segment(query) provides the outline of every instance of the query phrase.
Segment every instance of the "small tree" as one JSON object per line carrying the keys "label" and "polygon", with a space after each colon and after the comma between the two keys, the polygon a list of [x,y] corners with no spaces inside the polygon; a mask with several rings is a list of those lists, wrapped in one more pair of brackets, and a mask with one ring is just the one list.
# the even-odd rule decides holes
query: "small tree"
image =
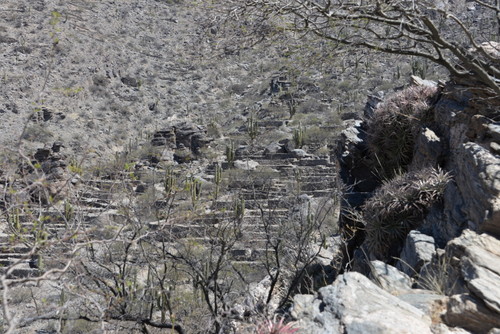
{"label": "small tree", "polygon": [[[267,0],[252,0],[243,2],[235,0],[220,3],[228,9],[225,19],[226,24],[235,18],[238,22],[237,33],[253,43],[277,36],[287,31],[315,36],[321,39],[329,41],[335,46],[348,46],[361,47],[380,52],[425,58],[446,68],[454,77],[479,83],[495,94],[500,94],[500,45],[497,40],[500,29],[500,4],[498,0],[472,0],[477,8],[475,14],[468,16],[465,6],[425,0],[404,1],[400,0],[380,1],[368,1],[318,0],[314,1],[296,0],[277,1]],[[474,21],[479,14],[488,22],[479,29]]]}

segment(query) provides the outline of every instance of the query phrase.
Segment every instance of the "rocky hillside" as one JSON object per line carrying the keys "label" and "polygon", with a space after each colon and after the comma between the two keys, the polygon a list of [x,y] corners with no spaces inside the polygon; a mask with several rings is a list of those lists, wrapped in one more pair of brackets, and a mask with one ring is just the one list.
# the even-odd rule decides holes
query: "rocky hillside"
{"label": "rocky hillside", "polygon": [[[414,78],[414,86],[368,105],[365,111],[366,121],[349,121],[352,126],[343,132],[340,146],[342,173],[345,182],[351,185],[344,204],[344,234],[349,250],[344,253],[344,266],[353,269],[338,277],[332,285],[319,290],[318,295],[295,295],[292,314],[309,333],[381,332],[386,333],[496,333],[500,325],[499,292],[500,237],[497,205],[500,191],[498,184],[499,159],[496,144],[499,100],[479,90],[473,91],[470,87],[451,83],[437,87],[435,83]],[[387,136],[396,128],[410,132],[406,137],[399,134],[388,141],[381,141],[380,122],[385,119],[382,135]],[[391,151],[392,162],[374,159],[381,148]],[[398,118],[401,114],[409,112],[418,119],[414,125],[412,120]],[[387,178],[393,166],[398,166],[398,172]],[[382,182],[375,175],[382,175],[386,177]],[[433,97],[420,105],[429,95]]]}
{"label": "rocky hillside", "polygon": [[[304,43],[290,38],[241,50],[225,37],[223,29],[212,24],[211,18],[221,14],[204,2],[166,1],[77,1],[65,2],[48,0],[24,1],[4,1],[0,10],[1,79],[0,114],[2,121],[2,144],[9,146],[20,141],[31,150],[56,141],[62,141],[73,157],[84,157],[92,165],[96,160],[107,160],[116,152],[127,150],[126,146],[177,120],[188,120],[194,123],[223,129],[222,136],[242,125],[249,111],[260,111],[259,118],[269,117],[265,111],[279,109],[288,114],[288,105],[293,104],[297,121],[313,125],[337,122],[339,113],[354,111],[353,107],[360,107],[368,90],[393,87],[404,82],[406,76],[425,64],[398,58],[381,58],[376,62],[361,52],[354,58],[346,57],[347,50],[333,53],[331,48],[323,45],[319,51],[304,48],[305,55],[296,53]],[[290,85],[290,94],[274,100],[268,99],[271,81],[285,74]],[[395,62],[401,65],[388,71],[386,64]],[[435,73],[428,64],[424,73]],[[361,80],[361,76],[369,76],[371,80]]]}
{"label": "rocky hillside", "polygon": [[[238,43],[230,24],[220,26],[222,9],[207,1],[155,0],[93,1],[7,0],[0,4],[0,148],[0,280],[2,292],[2,326],[7,333],[158,333],[172,330],[178,333],[274,333],[292,326],[302,333],[496,333],[500,327],[500,283],[499,166],[498,98],[455,78],[450,79],[426,61],[398,56],[387,56],[331,45],[313,38],[284,33],[251,45]],[[443,80],[436,82],[411,75]]]}

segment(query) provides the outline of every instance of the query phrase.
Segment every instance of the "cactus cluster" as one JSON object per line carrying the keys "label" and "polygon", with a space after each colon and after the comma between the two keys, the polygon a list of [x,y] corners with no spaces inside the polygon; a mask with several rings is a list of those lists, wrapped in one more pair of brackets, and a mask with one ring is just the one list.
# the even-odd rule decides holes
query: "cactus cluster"
{"label": "cactus cluster", "polygon": [[[410,230],[417,228],[421,223],[431,206],[441,200],[447,185],[451,178],[449,174],[439,169],[427,168],[420,171],[406,173],[384,183],[374,195],[365,204],[363,208],[363,222],[365,226],[366,237],[365,244],[372,254],[380,259],[387,260],[391,255],[391,250],[395,250],[401,246]],[[395,252],[399,254],[399,249]]]}
{"label": "cactus cluster", "polygon": [[387,100],[377,107],[372,118],[368,122],[368,139],[367,143],[373,160],[377,166],[381,178],[389,179],[401,171],[405,171],[413,158],[415,139],[421,128],[421,127],[433,122],[432,101],[437,91],[437,88],[420,86],[418,87],[410,87],[388,98]]}

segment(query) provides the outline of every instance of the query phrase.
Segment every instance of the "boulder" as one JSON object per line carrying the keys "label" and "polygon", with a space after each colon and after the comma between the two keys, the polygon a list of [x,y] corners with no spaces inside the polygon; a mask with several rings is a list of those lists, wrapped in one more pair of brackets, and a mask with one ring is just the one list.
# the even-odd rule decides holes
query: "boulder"
{"label": "boulder", "polygon": [[413,75],[411,77],[411,83],[414,85],[419,86],[436,87],[438,86],[437,82],[430,80],[423,79],[417,76]]}
{"label": "boulder", "polygon": [[49,157],[51,153],[50,149],[44,148],[39,148],[34,155],[34,157],[38,162],[42,162],[47,160]]}
{"label": "boulder", "polygon": [[176,148],[175,132],[173,127],[169,127],[161,130],[156,131],[153,135],[153,137],[151,143],[154,146],[167,146],[171,148]]}
{"label": "boulder", "polygon": [[374,111],[377,107],[383,100],[384,96],[384,92],[383,91],[379,91],[372,95],[369,95],[363,111],[364,116],[369,119],[373,116]]}
{"label": "boulder", "polygon": [[480,299],[488,309],[497,314],[500,320],[500,240],[485,234],[479,235],[472,231],[466,229],[460,237],[453,240],[447,245],[446,250],[449,256],[458,259],[461,271],[461,275],[472,295]]}
{"label": "boulder", "polygon": [[[340,175],[344,183],[349,186],[352,186],[352,190],[348,193],[352,194],[360,192],[364,193],[373,191],[380,183],[371,169],[371,161],[367,158],[366,138],[366,124],[360,120],[349,120],[342,122],[345,129],[341,133],[337,149],[340,166]],[[349,201],[349,197],[345,200]]]}
{"label": "boulder", "polygon": [[188,148],[194,154],[198,154],[202,148],[208,145],[213,139],[207,136],[207,128],[187,122],[182,122],[175,125],[157,131],[153,134],[153,138],[151,142],[152,146],[166,146],[172,149],[178,148],[176,149]]}
{"label": "boulder", "polygon": [[436,250],[434,238],[415,230],[413,230],[407,235],[404,247],[396,267],[409,276],[415,276],[425,264],[431,261]]}
{"label": "boulder", "polygon": [[390,293],[407,290],[411,289],[411,278],[406,274],[402,272],[396,268],[379,260],[375,260],[370,262],[370,271],[369,278],[386,291]]}
{"label": "boulder", "polygon": [[247,170],[255,170],[259,165],[259,163],[255,161],[251,160],[238,160],[234,161],[233,165],[236,169]]}
{"label": "boulder", "polygon": [[308,156],[308,155],[304,150],[300,149],[295,149],[291,151],[292,156],[295,158],[304,158]]}
{"label": "boulder", "polygon": [[459,146],[457,150],[457,159],[460,163],[456,163],[456,181],[457,187],[463,197],[464,203],[463,211],[467,217],[474,225],[474,228],[500,237],[500,157],[493,155],[490,151],[475,143],[469,142]]}
{"label": "boulder", "polygon": [[425,217],[424,222],[420,230],[424,231],[425,233],[433,236],[438,246],[444,248],[449,240],[458,237],[467,225],[467,219],[463,211],[464,205],[464,200],[459,191],[455,182],[452,180],[447,185],[444,193],[442,205],[436,205],[432,207],[428,215]]}
{"label": "boulder", "polygon": [[415,150],[414,157],[412,161],[411,169],[416,170],[426,167],[437,167],[442,158],[444,151],[444,145],[441,139],[437,136],[435,132],[428,128],[423,128],[420,133],[416,139],[415,146]]}
{"label": "boulder", "polygon": [[292,315],[299,319],[299,324],[308,329],[307,333],[399,333],[416,333],[420,334],[431,333],[431,320],[425,313],[385,291],[377,286],[366,277],[356,272],[350,272],[338,277],[332,285],[319,289],[316,299],[306,298],[309,304],[298,308],[293,307]]}
{"label": "boulder", "polygon": [[140,85],[140,81],[135,78],[128,76],[126,76],[121,78],[121,82],[125,85],[130,86],[128,87],[138,88]]}
{"label": "boulder", "polygon": [[398,298],[415,307],[419,309],[425,313],[430,316],[435,316],[436,310],[442,308],[442,304],[445,302],[446,298],[445,296],[438,293],[430,290],[420,289],[408,289],[397,294]]}
{"label": "boulder", "polygon": [[467,294],[461,294],[450,297],[447,303],[447,308],[443,318],[446,324],[453,327],[461,327],[474,333],[487,333],[496,327],[500,327],[500,317],[487,308],[482,302]]}
{"label": "boulder", "polygon": [[295,149],[297,148],[295,144],[295,141],[290,139],[282,139],[284,140],[280,140],[279,143],[281,146],[284,154],[285,153],[290,153]]}
{"label": "boulder", "polygon": [[470,334],[472,333],[462,328],[456,327],[458,328],[453,328],[449,327],[444,324],[440,323],[436,323],[432,328],[434,334]]}
{"label": "boulder", "polygon": [[179,164],[188,163],[193,161],[195,157],[194,156],[190,150],[181,145],[179,149],[175,150],[175,151],[173,155],[173,160]]}
{"label": "boulder", "polygon": [[285,152],[283,148],[283,146],[278,143],[272,143],[265,147],[264,151],[264,155],[271,155],[279,153],[283,153]]}
{"label": "boulder", "polygon": [[298,319],[297,323],[297,327],[301,329],[301,332],[311,334],[338,334],[343,333],[341,330],[341,324],[339,320],[327,313],[324,314],[320,311],[322,302],[321,300],[312,295],[295,295],[293,299],[293,307],[290,314],[296,319]]}

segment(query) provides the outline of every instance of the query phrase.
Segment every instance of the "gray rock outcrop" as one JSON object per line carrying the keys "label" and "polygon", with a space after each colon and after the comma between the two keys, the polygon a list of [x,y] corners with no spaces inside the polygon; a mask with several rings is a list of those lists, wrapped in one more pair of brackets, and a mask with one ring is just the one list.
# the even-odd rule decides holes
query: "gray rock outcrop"
{"label": "gray rock outcrop", "polygon": [[430,262],[432,259],[436,249],[435,245],[434,238],[414,230],[409,233],[406,239],[404,248],[400,256],[400,260],[397,264],[397,268],[408,275],[411,276],[418,274],[423,265]]}
{"label": "gray rock outcrop", "polygon": [[152,146],[165,146],[170,149],[187,149],[193,154],[199,154],[201,149],[209,144],[213,139],[207,136],[207,129],[203,126],[196,125],[188,122],[182,122],[155,132],[151,141]]}
{"label": "gray rock outcrop", "polygon": [[360,333],[416,333],[414,334],[432,333],[431,329],[432,321],[424,312],[394,296],[377,286],[367,278],[359,273],[351,272],[338,277],[336,281],[331,285],[320,289],[316,298],[309,296],[299,295],[294,298],[295,303],[292,315],[299,320],[299,325],[311,334]]}
{"label": "gray rock outcrop", "polygon": [[411,279],[408,275],[397,269],[397,268],[378,260],[370,261],[370,267],[371,271],[369,277],[377,284],[382,288],[387,291],[391,293],[398,291],[402,291],[411,289]]}
{"label": "gray rock outcrop", "polygon": [[462,162],[456,164],[456,180],[458,188],[464,200],[464,204],[463,211],[471,222],[481,231],[500,236],[500,203],[499,199],[500,191],[500,158],[492,153],[488,150],[476,143],[469,142],[459,146],[457,152],[457,160]]}
{"label": "gray rock outcrop", "polygon": [[448,244],[446,250],[450,257],[458,258],[460,262],[461,274],[471,294],[483,301],[487,308],[496,313],[500,320],[500,285],[497,283],[500,282],[500,240],[485,234],[479,235],[472,231],[466,230],[460,237],[453,240]]}
{"label": "gray rock outcrop", "polygon": [[426,127],[422,129],[422,130],[416,139],[414,157],[410,168],[416,170],[420,168],[427,167],[437,167],[442,160],[445,149],[442,139],[438,137],[436,133],[432,130]]}

